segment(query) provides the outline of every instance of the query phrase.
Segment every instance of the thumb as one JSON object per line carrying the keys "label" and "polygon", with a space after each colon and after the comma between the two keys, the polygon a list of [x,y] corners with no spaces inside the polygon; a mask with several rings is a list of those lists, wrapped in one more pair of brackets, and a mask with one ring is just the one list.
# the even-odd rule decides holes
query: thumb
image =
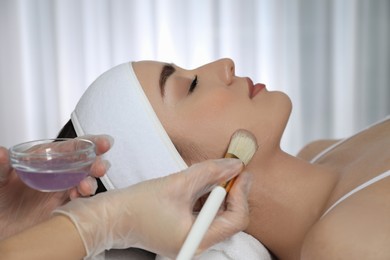
{"label": "thumb", "polygon": [[7,180],[10,174],[11,170],[9,162],[8,150],[5,148],[0,146],[0,185]]}
{"label": "thumb", "polygon": [[192,166],[186,170],[189,184],[193,184],[193,191],[198,194],[201,190],[205,193],[211,191],[212,187],[228,180],[239,174],[243,168],[242,162],[239,159],[226,158],[222,159],[210,160],[203,162],[199,163]]}
{"label": "thumb", "polygon": [[102,134],[100,135],[86,135],[78,137],[80,139],[86,139],[93,142],[95,144],[96,148],[96,154],[99,155],[106,153],[113,145],[114,143],[114,138],[109,135]]}

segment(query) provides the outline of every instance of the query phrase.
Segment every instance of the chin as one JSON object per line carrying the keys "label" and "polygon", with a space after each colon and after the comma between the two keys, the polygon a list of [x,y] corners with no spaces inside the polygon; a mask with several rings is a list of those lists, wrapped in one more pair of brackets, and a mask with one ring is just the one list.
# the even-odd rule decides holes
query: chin
{"label": "chin", "polygon": [[284,112],[285,110],[287,115],[288,113],[288,117],[290,116],[292,109],[292,102],[290,98],[286,93],[279,91],[274,91],[275,95],[279,96],[277,98],[277,100],[278,106],[282,108]]}
{"label": "chin", "polygon": [[281,101],[279,105],[282,109],[281,110],[280,121],[281,121],[283,125],[282,130],[283,128],[283,133],[286,127],[290,117],[292,110],[293,107],[292,102],[289,96],[283,92],[279,92]]}
{"label": "chin", "polygon": [[291,100],[289,96],[286,94],[282,92],[282,97],[283,95],[285,100],[286,106],[286,120],[287,122],[291,114],[293,105]]}
{"label": "chin", "polygon": [[272,109],[278,112],[274,114],[278,118],[285,118],[285,121],[288,121],[289,118],[292,110],[292,102],[290,98],[286,93],[279,91],[273,91],[269,93],[274,97],[270,98],[272,99],[272,104],[273,104]]}
{"label": "chin", "polygon": [[292,104],[291,100],[288,95],[283,92],[273,91],[272,93],[273,97],[269,99],[273,104],[269,107],[268,106],[269,112],[263,117],[261,117],[259,121],[254,122],[253,126],[255,130],[256,136],[260,140],[266,137],[267,142],[271,142],[271,146],[280,146],[280,141],[284,132],[291,114],[292,110]]}

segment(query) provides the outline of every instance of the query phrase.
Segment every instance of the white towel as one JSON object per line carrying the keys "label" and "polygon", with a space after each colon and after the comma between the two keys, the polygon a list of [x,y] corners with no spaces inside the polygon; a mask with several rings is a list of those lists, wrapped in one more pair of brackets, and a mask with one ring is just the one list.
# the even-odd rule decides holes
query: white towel
{"label": "white towel", "polygon": [[[217,244],[210,248],[198,257],[197,260],[272,260],[272,258],[265,246],[256,239],[250,235],[243,232],[239,232],[230,238],[222,242]],[[161,256],[156,256],[156,260],[167,260],[168,258]]]}
{"label": "white towel", "polygon": [[72,122],[78,136],[88,134],[108,134],[114,137],[115,145],[103,156],[111,162],[111,167],[105,176],[100,179],[108,190],[125,187],[146,180],[167,175],[187,168],[186,164],[174,146],[159,120],[147,98],[133,70],[131,63],[124,63],[113,68],[104,73],[94,81],[81,98],[71,116]]}

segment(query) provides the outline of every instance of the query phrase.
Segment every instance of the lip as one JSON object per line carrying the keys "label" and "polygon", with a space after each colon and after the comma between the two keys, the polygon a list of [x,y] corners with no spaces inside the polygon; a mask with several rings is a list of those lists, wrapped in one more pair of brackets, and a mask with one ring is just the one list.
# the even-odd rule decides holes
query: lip
{"label": "lip", "polygon": [[248,85],[249,91],[249,98],[251,99],[257,95],[261,90],[265,89],[265,84],[259,83],[258,83],[254,85],[252,80],[249,78],[247,78]]}

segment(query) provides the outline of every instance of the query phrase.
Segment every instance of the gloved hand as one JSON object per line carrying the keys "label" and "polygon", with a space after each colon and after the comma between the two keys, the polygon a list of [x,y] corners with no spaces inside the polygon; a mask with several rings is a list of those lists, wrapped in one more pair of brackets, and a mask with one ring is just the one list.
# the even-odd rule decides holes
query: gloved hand
{"label": "gloved hand", "polygon": [[[89,196],[95,193],[97,185],[95,177],[100,177],[104,175],[109,166],[108,162],[104,161],[98,156],[91,169],[91,176],[84,179],[78,186],[68,191],[47,193],[38,191],[30,188],[21,181],[14,170],[10,165],[9,160],[8,151],[5,147],[0,147],[0,235],[0,239],[5,238],[17,232],[49,218],[51,211],[55,208],[74,198],[81,196]],[[111,137],[103,135],[97,136],[84,136],[83,138],[88,139],[94,142],[96,146],[96,151],[97,155],[101,155],[110,149],[112,141]]]}
{"label": "gloved hand", "polygon": [[[87,257],[95,256],[107,249],[115,248],[120,249],[132,247],[141,248],[164,256],[173,257],[177,254],[196,217],[193,213],[194,205],[200,197],[211,191],[214,186],[235,176],[242,170],[242,163],[237,159],[220,159],[196,164],[185,170],[168,176],[139,183],[124,189],[113,190],[99,194],[91,198],[79,198],[55,210],[53,214],[64,214],[72,220],[80,234],[87,252]],[[225,207],[217,216],[203,240],[199,252],[217,243],[246,228],[249,222],[249,212],[247,198],[250,186],[250,175],[246,172],[242,172],[238,177],[227,198]]]}

